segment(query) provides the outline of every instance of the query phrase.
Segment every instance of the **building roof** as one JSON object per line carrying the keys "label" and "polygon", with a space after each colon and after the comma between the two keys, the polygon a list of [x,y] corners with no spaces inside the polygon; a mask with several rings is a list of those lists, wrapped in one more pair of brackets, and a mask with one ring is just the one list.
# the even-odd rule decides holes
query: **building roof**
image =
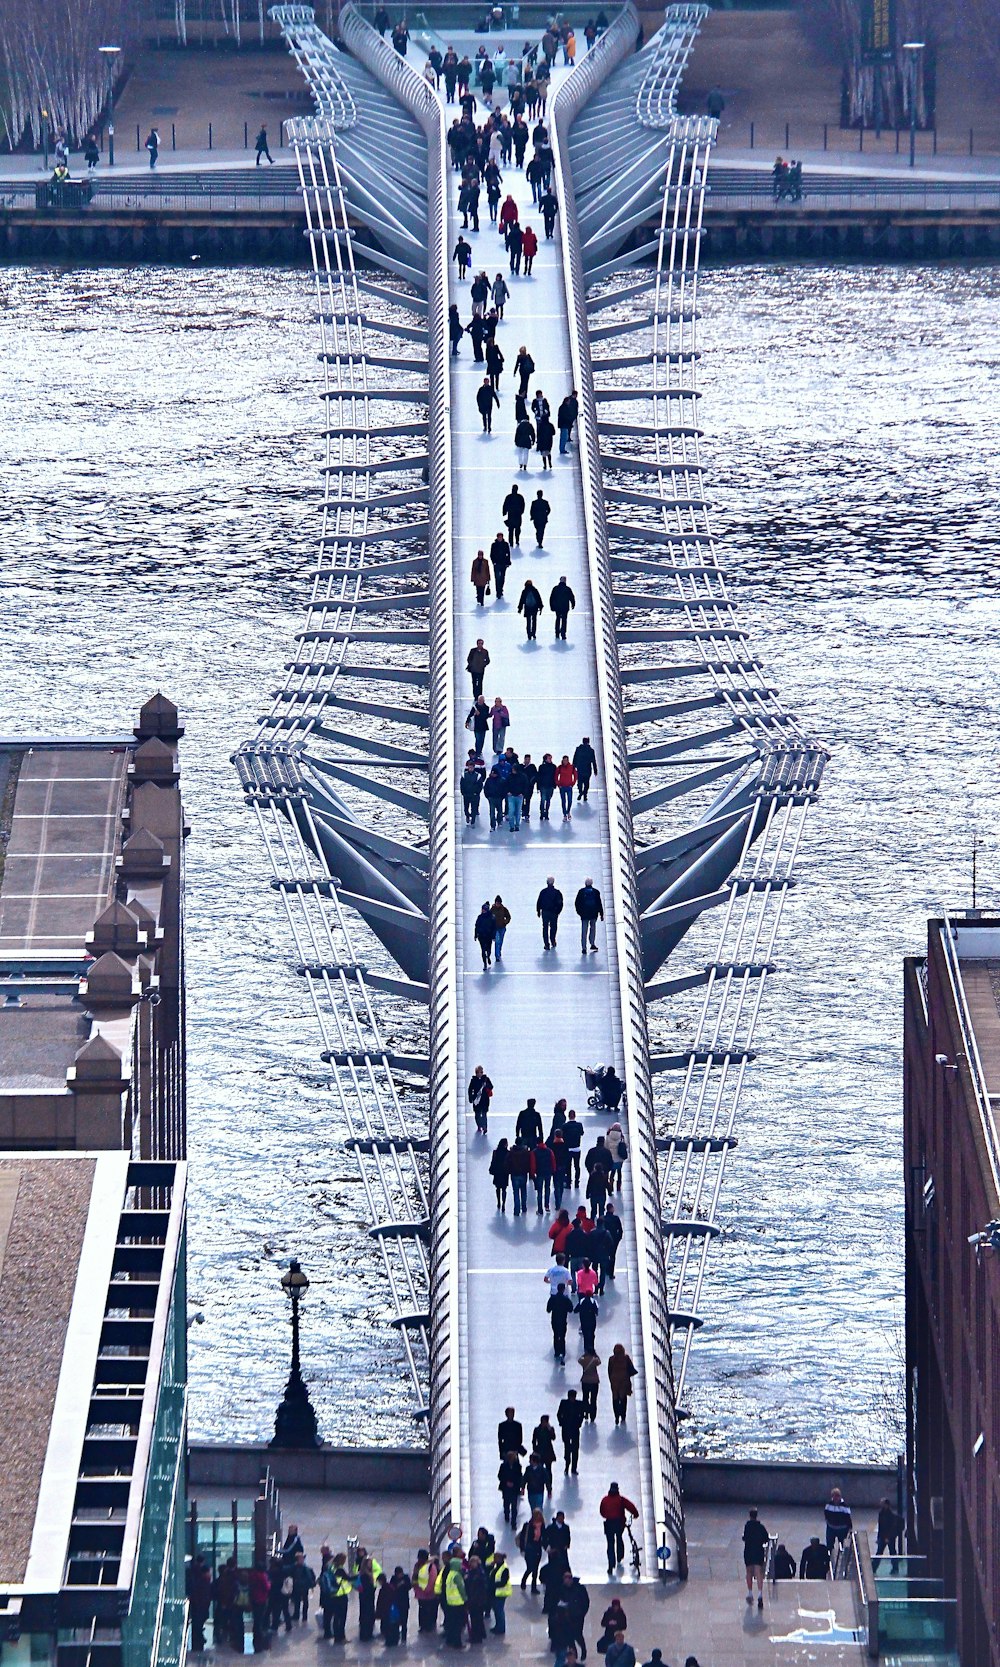
{"label": "building roof", "polygon": [[972,916],[955,916],[931,923],[931,929],[939,931],[954,990],[956,1010],[964,1042],[964,1056],[957,1063],[967,1067],[977,1113],[976,1140],[984,1181],[994,1209],[1000,1212],[1000,918],[979,914]]}
{"label": "building roof", "polygon": [[[184,832],[175,747],[182,732],[174,705],[159,694],[144,705],[134,733],[93,738],[0,738],[0,1149],[132,1146],[136,1106],[150,1102],[140,1087],[129,1095],[133,1063],[140,1079],[150,1070],[146,1051],[136,1054],[136,1009],[143,996],[158,1004],[164,990],[177,992],[183,977],[180,932],[181,846]],[[157,1036],[170,1030],[171,1016],[164,1007],[157,1022]]]}
{"label": "building roof", "polygon": [[[126,1152],[66,1153],[0,1155],[0,1335],[3,1339],[0,1407],[0,1641],[40,1625],[70,1625],[89,1613],[115,1620],[133,1579],[157,1411],[165,1378],[176,1384],[176,1347],[171,1318],[175,1275],[183,1244],[185,1165],[134,1162]],[[176,1418],[183,1424],[183,1383]]]}
{"label": "building roof", "polygon": [[[0,1494],[0,1583],[24,1581],[82,1247],[86,1230],[95,1171],[93,1159],[61,1164],[48,1159],[0,1159],[0,1335],[3,1339],[3,1370],[0,1374],[0,1474],[4,1479]],[[80,1361],[82,1378],[87,1365]]]}

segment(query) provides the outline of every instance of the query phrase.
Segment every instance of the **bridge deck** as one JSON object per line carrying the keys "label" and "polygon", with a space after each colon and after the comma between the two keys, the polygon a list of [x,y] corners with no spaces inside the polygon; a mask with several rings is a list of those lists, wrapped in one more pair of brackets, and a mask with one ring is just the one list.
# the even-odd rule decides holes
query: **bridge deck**
{"label": "bridge deck", "polygon": [[[533,452],[527,475],[518,475],[513,440],[514,360],[523,342],[537,364],[530,391],[543,388],[553,412],[571,385],[569,332],[558,237],[547,244],[524,177],[511,166],[503,182],[541,239],[532,277],[507,277],[512,292],[498,336],[506,361],[492,439],[483,436],[474,396],[483,376],[467,339],[452,364],[452,410],[457,769],[472,739],[461,725],[472,701],[465,654],[481,635],[491,656],[483,693],[502,696],[512,715],[508,743],[538,763],[546,750],[558,760],[588,734],[598,755],[600,776],[586,803],[564,823],[556,795],[549,824],[539,823],[537,795],[530,823],[518,833],[491,832],[485,798],[477,827],[464,829],[459,860],[461,1083],[482,1063],[496,1086],[487,1141],[477,1134],[469,1107],[460,1192],[466,1351],[462,1389],[469,1422],[473,1528],[481,1522],[500,1534],[504,1526],[497,1485],[496,1423],[513,1403],[527,1438],[543,1411],[553,1418],[566,1388],[579,1386],[579,1331],[571,1320],[566,1369],[554,1365],[546,1308],[550,1213],[539,1218],[531,1197],[526,1219],[496,1213],[488,1157],[500,1136],[512,1140],[517,1111],[534,1095],[547,1127],[555,1101],[564,1095],[584,1120],[584,1152],[613,1119],[588,1111],[577,1064],[622,1058],[614,934],[599,927],[600,953],[582,955],[573,898],[587,875],[593,877],[612,916],[602,736],[577,448],[543,476],[539,455]],[[652,1572],[653,1529],[648,1504],[648,1450],[634,1397],[627,1429],[614,1429],[607,1376],[603,1376],[597,1423],[584,1432],[578,1478],[564,1478],[559,1463],[551,1509],[565,1508],[574,1536],[573,1569],[587,1579],[600,1576],[606,1565],[598,1504],[612,1478],[642,1509],[644,1572]],[[502,526],[501,503],[516,479],[529,503],[541,486],[553,509],[542,552],[527,520],[502,598],[477,607],[469,576],[472,560]],[[606,1363],[614,1344],[622,1341],[642,1373],[642,1348],[630,1274],[634,1266],[630,1192],[626,1165],[625,1236],[614,1282],[602,1303],[596,1349]],[[484,974],[471,931],[478,908],[501,893],[513,917],[499,966]],[[556,953],[544,952],[534,902],[550,873],[566,897]],[[469,233],[475,270],[508,271],[502,240],[487,219],[484,193],[480,234]],[[563,573],[577,596],[566,643],[555,643],[548,593]],[[516,602],[529,575],[544,596],[537,641],[528,643]],[[460,285],[452,262],[451,295],[466,322],[471,311],[468,282]],[[451,175],[450,249],[461,223],[454,210],[458,176]],[[564,1202],[575,1211],[583,1191],[569,1191]]]}

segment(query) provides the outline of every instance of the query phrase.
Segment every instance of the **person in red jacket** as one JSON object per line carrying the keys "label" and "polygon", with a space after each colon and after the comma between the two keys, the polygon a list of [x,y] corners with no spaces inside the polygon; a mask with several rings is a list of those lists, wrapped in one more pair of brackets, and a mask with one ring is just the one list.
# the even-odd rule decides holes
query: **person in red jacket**
{"label": "person in red jacket", "polygon": [[504,236],[508,227],[518,221],[519,213],[517,205],[512,196],[508,195],[500,210],[499,219],[499,227],[500,235]]}
{"label": "person in red jacket", "polygon": [[267,1623],[267,1617],[271,1585],[270,1579],[263,1565],[258,1563],[249,1573],[247,1584],[253,1623],[253,1646],[256,1654],[268,1648],[269,1635]]}
{"label": "person in red jacket", "polygon": [[554,1254],[558,1255],[564,1253],[566,1239],[571,1229],[572,1224],[567,1210],[560,1209],[556,1218],[548,1231],[548,1236],[552,1242]]}
{"label": "person in red jacket", "polygon": [[638,1517],[638,1508],[631,1500],[620,1494],[618,1482],[612,1482],[599,1507],[607,1545],[609,1575],[613,1575],[616,1567],[624,1565],[624,1534],[626,1523]]}
{"label": "person in red jacket", "polygon": [[522,249],[525,275],[531,275],[533,259],[538,250],[538,243],[537,236],[530,225],[526,225],[523,232]]}
{"label": "person in red jacket", "polygon": [[577,772],[570,760],[568,755],[563,755],[562,760],[556,770],[555,781],[559,789],[564,819],[571,819],[573,798],[573,790],[577,781]]}

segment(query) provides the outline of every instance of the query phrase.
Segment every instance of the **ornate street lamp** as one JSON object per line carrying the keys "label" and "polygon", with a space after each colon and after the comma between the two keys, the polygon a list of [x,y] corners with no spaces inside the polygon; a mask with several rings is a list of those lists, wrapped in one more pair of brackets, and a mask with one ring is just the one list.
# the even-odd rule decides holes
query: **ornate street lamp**
{"label": "ornate street lamp", "polygon": [[108,111],[108,162],[110,167],[115,166],[114,149],[114,89],[115,61],[122,49],[116,45],[104,45],[97,48],[107,65],[108,79],[108,91],[107,95]]}
{"label": "ornate street lamp", "polygon": [[291,1367],[283,1398],[276,1411],[274,1436],[269,1445],[273,1448],[315,1448],[322,1445],[315,1412],[310,1401],[308,1389],[301,1375],[300,1358],[299,1304],[309,1287],[309,1282],[298,1260],[292,1259],[281,1281],[282,1288],[291,1302],[292,1346]]}

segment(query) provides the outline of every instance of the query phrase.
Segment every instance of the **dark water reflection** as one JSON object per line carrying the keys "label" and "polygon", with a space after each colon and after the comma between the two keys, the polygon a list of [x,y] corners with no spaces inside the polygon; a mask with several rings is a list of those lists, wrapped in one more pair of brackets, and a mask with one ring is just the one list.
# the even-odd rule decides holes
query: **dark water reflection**
{"label": "dark water reflection", "polygon": [[[991,896],[996,876],[997,457],[1000,416],[995,327],[1000,276],[994,269],[765,268],[711,271],[702,282],[706,452],[719,525],[753,638],[790,702],[835,751],[778,948],[784,972],[768,996],[723,1215],[733,1234],[715,1251],[692,1373],[689,1442],[706,1451],[866,1457],[895,1447],[872,1403],[893,1363],[901,1284],[900,956],[920,945],[926,913],[966,901],[972,828],[980,829]],[[190,1020],[191,1305],[206,1316],[191,1332],[192,1428],[196,1436],[263,1437],[287,1366],[288,1334],[277,1284],[279,1256],[300,1250],[312,1279],[304,1349],[324,1432],[338,1440],[408,1441],[412,1434],[409,1386],[364,1228],[365,1208],[324,1081],[312,1019],[228,755],[266,704],[299,624],[317,530],[320,413],[311,290],[301,273],[134,270],[0,272],[0,480],[0,660],[4,732],[111,732],[159,685],[185,712]]]}

